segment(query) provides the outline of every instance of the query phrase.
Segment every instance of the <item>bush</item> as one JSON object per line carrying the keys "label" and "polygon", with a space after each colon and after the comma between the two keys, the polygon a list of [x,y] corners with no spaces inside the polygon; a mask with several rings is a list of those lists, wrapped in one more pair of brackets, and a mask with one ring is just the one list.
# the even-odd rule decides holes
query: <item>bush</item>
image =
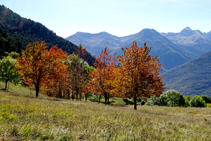
{"label": "bush", "polygon": [[211,98],[210,97],[206,95],[203,95],[201,96],[203,100],[207,103],[211,103]]}
{"label": "bush", "polygon": [[211,104],[207,104],[207,107],[210,108],[211,108]]}
{"label": "bush", "polygon": [[174,90],[169,90],[165,92],[160,96],[160,105],[166,106],[164,105],[173,106],[184,106],[186,103],[184,98],[178,91]]}
{"label": "bush", "polygon": [[190,104],[191,97],[189,96],[184,96],[185,102],[184,108],[185,107],[189,107],[190,106],[189,102]]}
{"label": "bush", "polygon": [[143,100],[141,101],[141,105],[145,105],[146,102]]}
{"label": "bush", "polygon": [[189,96],[184,96],[185,100],[190,101],[191,99],[191,97]]}
{"label": "bush", "polygon": [[193,97],[190,102],[190,106],[193,107],[206,107],[206,103],[203,99],[202,97],[196,95],[196,96]]}
{"label": "bush", "polygon": [[157,104],[157,99],[155,95],[152,96],[151,95],[149,99],[148,97],[146,104],[144,105],[152,106]]}
{"label": "bush", "polygon": [[168,94],[164,93],[161,95],[160,96],[157,100],[158,105],[161,106],[167,106],[168,102],[167,95]]}

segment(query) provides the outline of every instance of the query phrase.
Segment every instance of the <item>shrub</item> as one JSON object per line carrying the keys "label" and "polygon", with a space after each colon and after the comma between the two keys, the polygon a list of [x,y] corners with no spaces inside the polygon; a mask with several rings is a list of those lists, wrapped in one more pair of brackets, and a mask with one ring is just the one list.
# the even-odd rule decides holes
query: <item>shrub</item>
{"label": "shrub", "polygon": [[207,107],[210,108],[211,108],[211,104],[207,104]]}
{"label": "shrub", "polygon": [[151,95],[149,99],[148,97],[146,104],[144,105],[152,106],[157,104],[157,99],[155,95],[152,96]]}
{"label": "shrub", "polygon": [[193,107],[206,107],[206,103],[203,99],[202,97],[196,95],[196,96],[193,97],[190,102],[190,106]]}
{"label": "shrub", "polygon": [[161,102],[159,103],[164,105],[165,104],[169,106],[184,106],[185,104],[186,103],[184,98],[178,91],[174,90],[169,90],[165,92],[164,92],[160,98],[162,99],[160,100]]}
{"label": "shrub", "polygon": [[203,95],[201,96],[203,100],[207,103],[211,103],[211,98],[210,97],[206,95]]}
{"label": "shrub", "polygon": [[191,99],[191,97],[189,96],[184,96],[185,100],[190,101]]}
{"label": "shrub", "polygon": [[143,100],[141,100],[141,105],[145,105],[146,102]]}
{"label": "shrub", "polygon": [[164,93],[161,95],[160,96],[157,100],[158,105],[161,106],[167,106],[168,101],[167,96],[167,95],[168,94]]}

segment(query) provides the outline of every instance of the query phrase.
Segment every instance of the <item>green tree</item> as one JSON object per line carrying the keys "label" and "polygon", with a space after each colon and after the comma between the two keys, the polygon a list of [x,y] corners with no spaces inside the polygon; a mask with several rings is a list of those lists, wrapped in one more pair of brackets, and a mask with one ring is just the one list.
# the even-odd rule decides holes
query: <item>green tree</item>
{"label": "green tree", "polygon": [[211,103],[211,98],[210,97],[206,95],[203,95],[201,96],[203,100],[207,103]]}
{"label": "green tree", "polygon": [[16,64],[16,59],[11,58],[13,57],[7,56],[9,57],[5,57],[1,60],[0,61],[0,80],[4,82],[5,82],[5,89],[6,91],[8,82],[10,82],[16,84],[20,81],[19,80],[18,73],[13,70],[14,68],[15,62]]}
{"label": "green tree", "polygon": [[203,99],[202,97],[196,95],[196,96],[193,97],[190,102],[190,106],[193,107],[206,107],[206,103]]}
{"label": "green tree", "polygon": [[169,90],[165,92],[164,93],[165,96],[166,94],[168,106],[184,106],[185,104],[185,99],[184,98],[178,91],[174,90]]}
{"label": "green tree", "polygon": [[184,96],[185,100],[185,105],[183,106],[187,107],[190,106],[190,102],[191,98],[190,96]]}
{"label": "green tree", "polygon": [[[85,86],[88,82],[90,71],[91,73],[94,69],[93,67],[89,66],[89,64],[77,55],[73,53],[74,54],[69,55],[68,58],[69,60],[64,62],[67,66],[68,64],[68,74],[67,76],[68,82],[72,91],[76,91],[75,92],[76,99],[78,99],[78,95],[80,98],[81,101],[82,93],[83,92],[85,92],[86,94]],[[73,98],[74,98],[73,94],[72,97]]]}

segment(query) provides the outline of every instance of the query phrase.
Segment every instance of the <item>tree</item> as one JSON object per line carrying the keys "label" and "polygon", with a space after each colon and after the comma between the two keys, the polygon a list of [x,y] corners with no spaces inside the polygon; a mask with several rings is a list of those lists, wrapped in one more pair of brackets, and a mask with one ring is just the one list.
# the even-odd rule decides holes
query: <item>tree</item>
{"label": "tree", "polygon": [[[37,98],[41,87],[48,86],[53,83],[55,83],[55,80],[61,78],[60,75],[64,72],[65,68],[62,64],[61,60],[62,61],[65,61],[65,57],[67,56],[67,53],[64,53],[61,49],[57,49],[57,47],[56,46],[52,47],[48,52],[47,47],[46,45],[45,47],[45,43],[44,41],[40,43],[36,42],[27,46],[27,49],[22,51],[22,56],[17,58],[17,66],[16,64],[15,69],[19,74],[21,79],[30,87],[34,85],[36,92],[36,96]],[[49,82],[49,80],[54,80],[53,82]]]}
{"label": "tree", "polygon": [[160,96],[163,90],[165,90],[164,85],[162,81],[162,77],[159,73],[161,72],[161,67],[162,65],[159,60],[156,56],[149,55],[149,51],[152,49],[147,47],[145,42],[143,47],[138,47],[136,42],[134,41],[132,45],[128,48],[124,49],[125,48],[122,48],[123,52],[123,56],[118,56],[116,60],[120,63],[118,69],[120,69],[119,72],[118,78],[115,80],[119,80],[117,84],[118,88],[124,95],[124,97],[129,97],[134,99],[134,108],[136,111],[137,107],[137,98],[143,96],[148,97],[152,95]]}
{"label": "tree", "polygon": [[79,55],[74,53],[68,56],[68,60],[65,62],[64,62],[67,66],[68,64],[68,73],[66,79],[67,79],[71,89],[72,89],[72,98],[74,98],[73,93],[74,90],[75,92],[76,98],[77,100],[79,95],[81,101],[82,96],[82,93],[86,93],[87,91],[86,86],[88,82],[90,72],[93,71],[93,67],[89,66],[88,63],[81,58],[79,58]]}
{"label": "tree", "polygon": [[8,82],[10,82],[16,84],[20,81],[19,80],[18,73],[13,70],[14,68],[14,66],[17,60],[12,58],[13,57],[8,56],[6,57],[5,57],[1,60],[0,61],[0,81],[4,81],[5,83],[5,90],[7,90],[7,86]]}
{"label": "tree", "polygon": [[107,104],[109,103],[109,99],[110,95],[111,94],[113,89],[114,89],[114,85],[112,83],[115,77],[114,73],[115,69],[115,56],[116,54],[111,55],[110,53],[111,51],[106,47],[105,49],[101,51],[97,58],[95,55],[95,61],[94,66],[96,67],[95,71],[92,72],[91,77],[93,77],[93,79],[94,80],[90,81],[92,88],[95,93],[96,94],[103,95],[105,99],[105,104]]}
{"label": "tree", "polygon": [[190,101],[190,106],[193,107],[206,107],[206,103],[203,99],[202,97],[195,95]]}
{"label": "tree", "polygon": [[203,100],[207,103],[211,103],[211,98],[210,97],[206,95],[203,95],[201,96]]}
{"label": "tree", "polygon": [[67,61],[67,53],[65,52],[61,49],[59,49],[55,46],[48,49],[50,50],[46,52],[47,54],[48,68],[48,75],[46,75],[45,82],[43,85],[46,87],[47,95],[50,96],[63,97],[62,93],[66,90],[68,86],[66,77],[67,71],[68,66],[62,62]]}
{"label": "tree", "polygon": [[42,43],[36,42],[32,44],[30,43],[27,47],[27,49],[22,51],[22,56],[17,58],[17,65],[15,66],[15,70],[19,73],[20,77],[24,82],[25,83],[30,86],[33,85],[34,85],[36,92],[36,96],[37,98],[40,90],[40,87],[44,84],[44,79],[48,73],[48,69],[49,71],[48,64],[49,64],[47,56],[47,46],[45,46],[45,42],[40,42]]}
{"label": "tree", "polygon": [[165,92],[161,95],[165,95],[167,99],[167,105],[170,106],[184,106],[185,104],[185,99],[184,98],[178,91],[174,90],[169,90]]}

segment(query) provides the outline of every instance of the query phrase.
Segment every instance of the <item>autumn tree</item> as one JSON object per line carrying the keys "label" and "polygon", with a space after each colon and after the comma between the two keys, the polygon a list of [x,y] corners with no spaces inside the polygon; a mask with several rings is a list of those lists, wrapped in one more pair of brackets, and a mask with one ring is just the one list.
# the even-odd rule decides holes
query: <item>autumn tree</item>
{"label": "autumn tree", "polygon": [[67,82],[70,87],[69,92],[71,88],[72,94],[72,99],[76,98],[77,99],[78,99],[78,95],[81,101],[82,95],[83,94],[84,94],[86,90],[85,88],[87,83],[87,79],[88,77],[89,71],[91,71],[89,64],[84,60],[86,57],[87,53],[85,49],[83,48],[81,44],[77,47],[77,48],[75,52],[72,54],[68,56],[68,60],[63,63],[66,64],[68,66],[66,80],[69,82]]}
{"label": "autumn tree", "polygon": [[13,82],[11,83],[17,84],[19,81],[18,73],[13,70],[14,68],[14,66],[17,60],[12,58],[13,57],[7,56],[0,60],[0,81],[6,82],[5,83],[5,90],[7,90],[8,81],[9,82]]}
{"label": "autumn tree", "polygon": [[60,62],[67,56],[61,49],[57,49],[57,47],[55,46],[51,48],[48,52],[47,47],[46,45],[45,47],[45,43],[44,41],[40,43],[36,42],[27,46],[27,49],[22,51],[22,56],[17,58],[17,64],[15,67],[15,71],[19,72],[20,77],[26,84],[30,86],[34,85],[36,92],[36,96],[37,98],[41,87],[44,86],[49,85],[54,82],[49,83],[49,80],[53,80],[50,77],[59,78],[60,70],[62,74],[64,68],[58,68],[61,67],[57,64],[61,64]]}
{"label": "autumn tree", "polygon": [[68,66],[62,62],[67,61],[67,55],[69,55],[60,48],[59,50],[56,46],[49,48],[49,51],[46,51],[46,54],[48,58],[47,61],[49,62],[48,65],[48,75],[45,76],[44,86],[45,86],[46,93],[48,96],[63,97],[63,92],[64,94],[68,86],[66,77],[67,75],[67,70]]}
{"label": "autumn tree", "polygon": [[97,56],[99,57],[95,57],[95,61],[94,65],[96,68],[94,72],[93,70],[91,77],[92,75],[93,79],[94,80],[90,81],[92,88],[95,93],[95,94],[99,95],[103,95],[105,99],[105,104],[107,104],[109,103],[109,99],[110,95],[111,94],[113,89],[114,89],[114,85],[112,85],[112,82],[115,77],[113,71],[114,73],[115,67],[115,56],[116,54],[111,55],[110,53],[111,51],[106,47],[105,49],[101,51],[101,53]]}
{"label": "autumn tree", "polygon": [[134,41],[132,45],[128,48],[122,48],[123,52],[122,56],[119,55],[116,60],[120,63],[119,64],[118,69],[119,75],[116,76],[116,85],[119,90],[120,94],[121,94],[125,97],[129,97],[134,99],[134,108],[136,111],[137,107],[137,98],[142,96],[147,97],[154,95],[158,96],[162,94],[162,91],[165,91],[164,84],[162,81],[162,77],[159,73],[161,72],[161,67],[162,65],[159,60],[156,56],[149,55],[151,48],[149,48],[144,42],[144,47],[138,47],[136,42]]}

